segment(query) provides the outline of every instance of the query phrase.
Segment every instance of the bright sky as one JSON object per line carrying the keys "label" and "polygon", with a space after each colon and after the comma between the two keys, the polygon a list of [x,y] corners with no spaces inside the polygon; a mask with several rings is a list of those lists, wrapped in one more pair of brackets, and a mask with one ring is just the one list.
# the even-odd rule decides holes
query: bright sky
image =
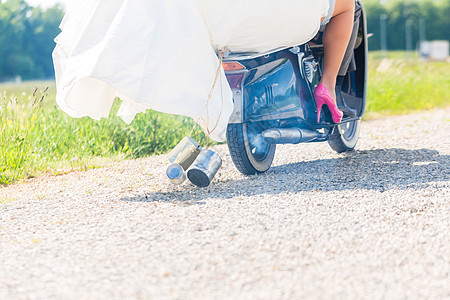
{"label": "bright sky", "polygon": [[69,2],[69,0],[26,0],[30,5],[35,6],[40,6],[45,8],[53,6],[55,4],[59,3],[64,5],[65,4]]}

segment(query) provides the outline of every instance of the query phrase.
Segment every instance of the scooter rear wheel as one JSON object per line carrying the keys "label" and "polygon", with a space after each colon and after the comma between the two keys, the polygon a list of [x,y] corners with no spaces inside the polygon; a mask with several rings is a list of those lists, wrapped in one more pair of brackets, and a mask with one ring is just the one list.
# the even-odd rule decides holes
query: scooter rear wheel
{"label": "scooter rear wheel", "polygon": [[332,149],[338,153],[342,153],[347,152],[354,150],[358,142],[361,125],[361,121],[360,120],[354,121],[335,126],[331,134],[328,139],[328,143]]}
{"label": "scooter rear wheel", "polygon": [[227,137],[228,146],[232,160],[238,170],[245,175],[253,175],[266,172],[270,167],[273,161],[275,155],[276,145],[268,145],[259,135],[262,131],[256,123],[246,123],[242,124],[228,124]]}

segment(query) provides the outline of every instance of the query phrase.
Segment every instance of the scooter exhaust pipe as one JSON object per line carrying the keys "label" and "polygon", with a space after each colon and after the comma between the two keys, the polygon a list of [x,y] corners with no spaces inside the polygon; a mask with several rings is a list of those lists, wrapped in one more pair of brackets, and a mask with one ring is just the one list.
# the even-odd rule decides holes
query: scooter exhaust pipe
{"label": "scooter exhaust pipe", "polygon": [[261,133],[262,136],[268,144],[295,144],[312,142],[319,141],[323,141],[327,139],[327,134],[300,128],[272,128],[265,131]]}

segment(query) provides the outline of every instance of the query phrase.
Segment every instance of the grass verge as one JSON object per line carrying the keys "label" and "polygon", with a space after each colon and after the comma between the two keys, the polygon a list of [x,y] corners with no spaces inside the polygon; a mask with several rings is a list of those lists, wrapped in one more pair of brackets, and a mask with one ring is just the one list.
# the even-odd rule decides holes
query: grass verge
{"label": "grass verge", "polygon": [[422,61],[413,54],[409,55],[404,52],[390,52],[387,58],[382,58],[379,52],[370,53],[369,64],[369,77],[368,102],[366,119],[372,119],[381,116],[410,113],[433,108],[444,107],[450,105],[450,67],[448,62],[426,62]]}
{"label": "grass verge", "polygon": [[[28,83],[24,86],[0,86],[3,90],[0,108],[0,184],[9,184],[18,180],[35,176],[43,172],[49,172],[53,174],[61,174],[75,170],[96,168],[111,162],[127,158],[134,158],[163,153],[175,146],[184,135],[189,134],[194,124],[190,119],[153,112],[138,115],[131,125],[127,126],[122,120],[114,116],[120,104],[116,101],[110,118],[99,121],[95,121],[88,118],[74,119],[59,110],[55,103],[54,82],[35,82]],[[199,128],[194,132],[193,137],[203,144],[206,138]]]}

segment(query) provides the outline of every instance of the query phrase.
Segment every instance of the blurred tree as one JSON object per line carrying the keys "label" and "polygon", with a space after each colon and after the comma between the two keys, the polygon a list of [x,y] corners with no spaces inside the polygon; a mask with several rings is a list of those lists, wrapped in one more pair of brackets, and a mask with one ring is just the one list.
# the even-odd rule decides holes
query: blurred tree
{"label": "blurred tree", "polygon": [[450,18],[448,17],[450,13],[450,0],[390,0],[383,4],[378,0],[363,0],[367,14],[368,32],[375,34],[369,41],[369,50],[379,50],[381,45],[380,16],[384,14],[386,17],[388,36],[388,48],[391,50],[402,50],[406,49],[407,41],[407,26],[411,26],[411,35],[413,48],[420,41],[420,26],[427,30],[425,32],[428,40],[450,40]]}
{"label": "blurred tree", "polygon": [[[369,49],[380,49],[381,45],[380,19],[382,15],[388,16],[386,8],[377,0],[369,0],[363,2],[365,9],[367,13],[367,25],[369,33],[373,33],[373,37],[369,39]],[[388,36],[389,39],[389,33]]]}
{"label": "blurred tree", "polygon": [[5,79],[9,79],[18,75],[25,79],[49,77],[53,77],[53,67],[51,58],[51,54],[55,44],[53,40],[59,32],[58,26],[61,21],[63,15],[63,11],[58,5],[43,11],[41,8],[33,8],[29,6],[25,0],[8,0],[6,1],[0,1],[0,80]]}
{"label": "blurred tree", "polygon": [[34,62],[40,69],[35,71],[42,72],[42,75],[46,77],[51,77],[54,73],[51,54],[55,46],[54,39],[60,33],[59,26],[63,16],[63,12],[61,8],[56,6],[43,11],[37,8],[33,8],[33,13],[29,19],[29,28],[27,32],[31,33],[29,47],[27,52],[31,54]]}

